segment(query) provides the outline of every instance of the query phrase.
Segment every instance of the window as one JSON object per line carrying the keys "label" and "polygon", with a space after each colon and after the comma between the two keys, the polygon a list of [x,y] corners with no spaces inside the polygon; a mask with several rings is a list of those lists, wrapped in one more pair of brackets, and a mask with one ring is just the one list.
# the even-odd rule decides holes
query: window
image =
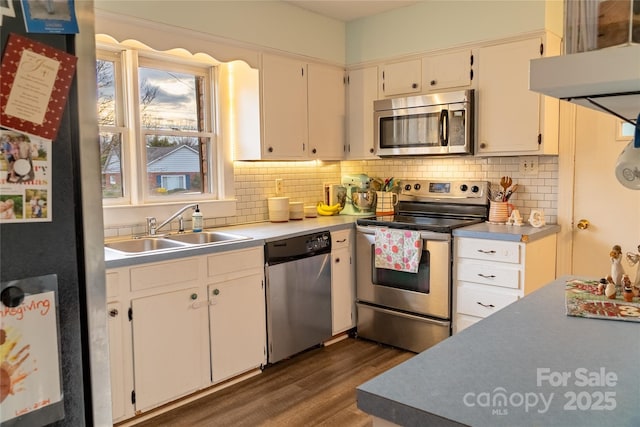
{"label": "window", "polygon": [[98,49],[96,68],[97,73],[98,105],[103,201],[107,204],[138,204],[199,199],[216,197],[215,182],[216,171],[213,99],[213,79],[215,69],[212,64],[199,63],[182,57],[126,47],[117,49]]}

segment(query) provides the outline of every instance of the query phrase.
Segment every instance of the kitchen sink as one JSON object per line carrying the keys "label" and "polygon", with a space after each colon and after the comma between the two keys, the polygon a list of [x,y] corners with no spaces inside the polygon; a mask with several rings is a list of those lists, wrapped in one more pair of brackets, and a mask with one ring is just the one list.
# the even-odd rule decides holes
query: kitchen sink
{"label": "kitchen sink", "polygon": [[118,241],[105,244],[105,247],[118,251],[126,253],[139,253],[187,247],[189,245],[182,242],[161,238],[140,238],[138,239],[134,239],[123,241]]}
{"label": "kitchen sink", "polygon": [[180,242],[190,244],[200,245],[201,244],[224,243],[228,242],[252,239],[248,237],[231,233],[215,231],[209,232],[202,232],[170,235],[166,237],[167,240]]}

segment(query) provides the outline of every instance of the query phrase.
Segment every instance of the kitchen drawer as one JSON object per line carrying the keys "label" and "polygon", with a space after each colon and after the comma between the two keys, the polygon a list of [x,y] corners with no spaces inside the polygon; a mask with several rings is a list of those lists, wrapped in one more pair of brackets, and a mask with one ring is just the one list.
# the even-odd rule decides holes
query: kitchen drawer
{"label": "kitchen drawer", "polygon": [[458,238],[457,243],[457,257],[494,261],[517,264],[521,263],[522,255],[522,248],[520,243],[516,242],[508,242],[482,239],[464,238]]}
{"label": "kitchen drawer", "polygon": [[196,258],[185,258],[179,260],[167,261],[160,263],[149,264],[131,268],[130,272],[131,284],[131,291],[138,291],[158,287],[174,284],[197,281],[199,277],[199,260]]}
{"label": "kitchen drawer", "polygon": [[521,289],[521,270],[516,266],[510,266],[505,264],[493,263],[480,263],[462,259],[458,259],[456,263],[456,278],[459,280],[516,289]]}
{"label": "kitchen drawer", "polygon": [[236,272],[240,272],[248,274],[253,274],[252,269],[264,269],[264,250],[262,245],[243,250],[237,250],[226,252],[218,253],[207,257],[207,271],[209,277],[223,275]]}
{"label": "kitchen drawer", "polygon": [[332,250],[339,249],[339,248],[348,247],[350,243],[351,234],[351,230],[347,229],[345,230],[333,231],[329,234],[331,234],[332,246]]}
{"label": "kitchen drawer", "polygon": [[118,296],[120,291],[120,273],[116,271],[106,271],[106,295],[107,301],[110,301]]}
{"label": "kitchen drawer", "polygon": [[459,281],[457,288],[456,305],[457,303],[457,313],[480,317],[483,318],[493,313],[518,300],[519,296],[517,292],[506,290],[495,290],[495,288],[468,283],[460,283]]}
{"label": "kitchen drawer", "polygon": [[457,314],[455,318],[454,327],[454,334],[460,333],[463,330],[471,326],[481,320],[483,318],[461,314]]}

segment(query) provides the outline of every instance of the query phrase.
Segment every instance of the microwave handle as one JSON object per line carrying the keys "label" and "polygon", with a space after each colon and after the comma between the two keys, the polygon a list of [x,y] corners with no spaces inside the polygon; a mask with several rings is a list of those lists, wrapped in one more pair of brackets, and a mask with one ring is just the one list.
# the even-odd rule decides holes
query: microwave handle
{"label": "microwave handle", "polygon": [[449,140],[449,115],[447,109],[443,109],[440,113],[439,124],[439,132],[440,146],[448,146]]}

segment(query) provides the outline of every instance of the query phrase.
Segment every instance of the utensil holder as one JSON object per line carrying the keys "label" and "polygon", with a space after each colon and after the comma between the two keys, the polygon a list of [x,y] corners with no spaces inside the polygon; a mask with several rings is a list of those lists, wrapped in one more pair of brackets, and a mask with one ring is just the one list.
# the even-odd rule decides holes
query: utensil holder
{"label": "utensil holder", "polygon": [[398,203],[398,194],[391,192],[378,191],[376,194],[377,198],[376,207],[376,216],[395,215],[395,207]]}
{"label": "utensil holder", "polygon": [[489,222],[493,223],[497,223],[501,224],[506,223],[509,218],[509,211],[508,202],[502,202],[490,201]]}

